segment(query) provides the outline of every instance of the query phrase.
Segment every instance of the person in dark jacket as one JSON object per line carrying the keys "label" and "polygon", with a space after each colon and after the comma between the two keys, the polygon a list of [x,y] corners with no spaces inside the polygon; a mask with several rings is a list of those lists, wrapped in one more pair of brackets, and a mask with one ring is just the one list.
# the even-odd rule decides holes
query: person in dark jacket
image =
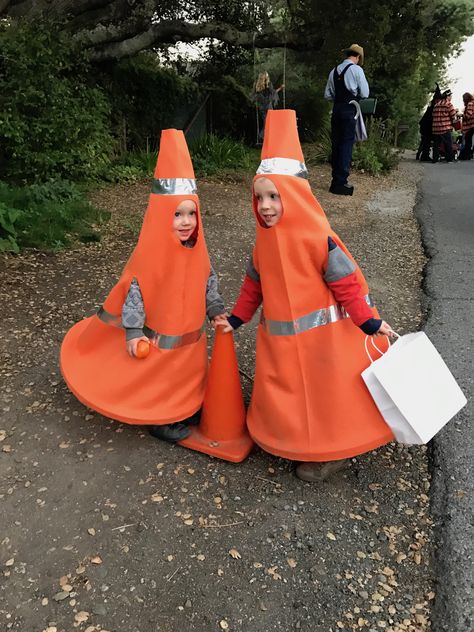
{"label": "person in dark jacket", "polygon": [[430,150],[433,136],[432,132],[433,114],[433,109],[437,101],[439,101],[441,97],[441,92],[438,84],[436,84],[436,88],[434,92],[430,103],[426,109],[419,123],[419,126],[421,138],[420,144],[417,152],[416,159],[425,162],[431,162]]}

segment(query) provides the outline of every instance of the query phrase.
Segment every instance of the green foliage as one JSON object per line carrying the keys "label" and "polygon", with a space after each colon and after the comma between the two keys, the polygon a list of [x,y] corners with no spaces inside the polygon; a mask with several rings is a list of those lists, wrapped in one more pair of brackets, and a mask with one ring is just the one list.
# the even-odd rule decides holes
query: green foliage
{"label": "green foliage", "polygon": [[0,47],[2,54],[0,61],[0,178],[14,182],[44,182],[52,178],[85,178],[94,175],[108,159],[111,143],[107,120],[109,110],[107,100],[100,89],[95,87],[89,66],[83,54],[57,26],[43,22],[19,22],[12,24],[5,22],[0,25]]}
{"label": "green foliage", "polygon": [[119,182],[124,183],[131,182],[148,177],[152,176],[157,160],[157,151],[150,152],[142,151],[132,151],[125,154],[123,157],[116,160],[101,174],[101,179],[111,182]]}
{"label": "green foliage", "polygon": [[332,147],[331,134],[329,125],[325,125],[320,131],[315,142],[305,144],[303,148],[306,163],[309,165],[315,165],[330,162]]}
{"label": "green foliage", "polygon": [[190,77],[180,76],[171,69],[160,66],[157,56],[152,53],[144,52],[130,59],[124,59],[113,66],[111,72],[102,74],[103,87],[109,96],[111,107],[112,130],[118,141],[119,152],[123,154],[129,151],[156,150],[162,129],[171,127],[184,128],[189,121],[191,114],[202,97],[197,85]]}
{"label": "green foliage", "polygon": [[255,170],[258,164],[259,156],[259,151],[248,148],[241,143],[228,138],[223,138],[210,134],[190,143],[190,151],[192,158],[195,171],[197,176],[207,176],[234,170],[249,171]]}
{"label": "green foliage", "polygon": [[379,119],[371,118],[366,122],[368,138],[366,141],[355,143],[353,151],[353,164],[354,168],[365,171],[373,175],[377,175],[390,170],[395,167],[399,160],[399,154],[393,147],[393,125],[388,122],[384,122]]}
{"label": "green foliage", "polygon": [[251,82],[244,86],[232,76],[222,76],[217,83],[208,84],[208,89],[211,93],[210,106],[210,116],[212,124],[212,128],[216,135],[223,136],[229,136],[236,139],[244,138],[251,141],[255,141],[255,119],[256,115],[255,107],[250,100],[250,95],[252,88]]}
{"label": "green foliage", "polygon": [[10,252],[19,253],[19,246],[17,242],[17,230],[15,225],[21,214],[18,210],[10,207],[0,201],[0,252]]}
{"label": "green foliage", "polygon": [[46,183],[19,187],[10,186],[0,181],[0,251],[9,251],[18,252],[20,248],[27,247],[54,249],[70,244],[76,237],[85,242],[96,241],[100,238],[96,227],[107,218],[107,214],[95,208],[86,200],[84,192],[69,181],[59,180]]}

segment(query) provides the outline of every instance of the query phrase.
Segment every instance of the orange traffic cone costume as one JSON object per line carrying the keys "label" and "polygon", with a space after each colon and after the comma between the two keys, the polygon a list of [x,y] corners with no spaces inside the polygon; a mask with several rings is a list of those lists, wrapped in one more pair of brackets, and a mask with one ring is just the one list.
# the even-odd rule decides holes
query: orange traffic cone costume
{"label": "orange traffic cone costume", "polygon": [[[78,323],[67,333],[61,348],[61,371],[69,388],[81,402],[108,417],[132,424],[162,425],[185,419],[199,410],[203,401],[207,369],[207,348],[204,327],[206,312],[205,296],[210,264],[201,221],[193,168],[183,132],[171,129],[162,131],[159,155],[155,171],[152,191],[137,244],[118,281],[97,314]],[[130,358],[126,351],[124,330],[120,328],[122,307],[133,279],[137,280],[143,299],[146,321],[144,331],[152,343],[148,356],[144,359]],[[176,208],[184,200],[193,200],[197,208],[196,242],[192,248],[183,247],[172,228]]]}
{"label": "orange traffic cone costume", "polygon": [[[268,112],[261,162],[255,180],[265,177],[273,182],[279,193],[283,209],[281,220],[269,229],[262,224],[257,211],[257,201],[254,194],[253,203],[257,220],[256,243],[251,264],[253,275],[258,281],[263,303],[262,316],[257,335],[256,370],[253,394],[247,417],[248,429],[255,442],[270,453],[297,461],[332,461],[354,456],[382,445],[393,439],[392,433],[382,418],[363,382],[360,374],[369,363],[364,346],[365,335],[351,320],[338,303],[328,284],[328,237],[338,248],[338,255],[352,271],[359,295],[371,319],[379,316],[369,305],[367,284],[360,270],[341,241],[332,229],[320,205],[311,192],[298,136],[294,111],[276,110]],[[232,316],[245,321],[250,318],[242,316],[244,286]],[[385,338],[380,344],[386,348]]]}

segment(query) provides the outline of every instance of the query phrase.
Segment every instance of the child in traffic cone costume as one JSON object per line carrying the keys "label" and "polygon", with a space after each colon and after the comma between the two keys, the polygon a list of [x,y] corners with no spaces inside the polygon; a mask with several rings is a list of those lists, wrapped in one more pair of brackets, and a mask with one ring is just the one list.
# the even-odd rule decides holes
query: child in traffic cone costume
{"label": "child in traffic cone costume", "polygon": [[[207,347],[204,329],[206,313],[213,320],[225,311],[217,289],[217,278],[211,267],[203,232],[193,169],[183,132],[171,129],[162,131],[160,147],[149,203],[137,244],[117,283],[96,315],[79,322],[67,334],[61,347],[61,370],[67,385],[81,402],[108,417],[131,424],[151,425],[154,436],[171,441],[183,439],[190,433],[187,424],[177,423],[189,419],[199,411],[203,401],[207,369]],[[142,360],[144,340],[151,343],[149,352]]]}
{"label": "child in traffic cone costume", "polygon": [[305,480],[321,480],[348,463],[347,459],[385,444],[393,439],[393,434],[382,418],[362,380],[360,373],[369,364],[364,343],[365,335],[393,334],[389,325],[381,320],[371,304],[365,279],[345,246],[331,227],[321,207],[311,191],[299,141],[294,111],[276,110],[268,113],[261,162],[254,181],[253,206],[257,222],[256,242],[241,292],[229,321],[233,329],[249,320],[263,300],[262,318],[258,328],[255,383],[247,418],[249,432],[256,443],[272,454],[302,462],[297,468],[297,475]]}

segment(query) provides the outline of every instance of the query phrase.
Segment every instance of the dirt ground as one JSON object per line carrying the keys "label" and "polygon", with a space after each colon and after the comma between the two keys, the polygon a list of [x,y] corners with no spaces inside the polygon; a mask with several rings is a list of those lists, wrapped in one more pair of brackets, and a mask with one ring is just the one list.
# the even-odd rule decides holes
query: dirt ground
{"label": "dirt ground", "polygon": [[[355,459],[350,469],[321,486],[302,483],[293,476],[293,464],[256,450],[239,466],[154,440],[145,431],[109,420],[83,407],[66,389],[58,369],[59,345],[69,327],[101,305],[133,247],[149,194],[149,183],[110,187],[94,198],[113,213],[101,243],[52,254],[33,252],[0,258],[1,327],[0,454],[0,629],[28,632],[157,632],[239,630],[246,632],[292,631],[331,632],[347,630],[422,632],[429,629],[429,604],[434,595],[430,556],[429,476],[425,449],[391,445]],[[328,194],[329,170],[322,166],[311,170],[311,184],[335,228],[365,271],[375,301],[385,319],[400,333],[416,330],[423,319],[421,281],[424,259],[413,211],[419,170],[412,162],[403,162],[398,170],[385,179],[353,174],[356,193],[352,199]],[[254,237],[249,178],[200,181],[200,192],[208,247],[229,308],[236,297]],[[237,331],[236,342],[241,369],[251,377],[254,369],[255,322]],[[243,377],[244,396],[249,400],[251,384]]]}

